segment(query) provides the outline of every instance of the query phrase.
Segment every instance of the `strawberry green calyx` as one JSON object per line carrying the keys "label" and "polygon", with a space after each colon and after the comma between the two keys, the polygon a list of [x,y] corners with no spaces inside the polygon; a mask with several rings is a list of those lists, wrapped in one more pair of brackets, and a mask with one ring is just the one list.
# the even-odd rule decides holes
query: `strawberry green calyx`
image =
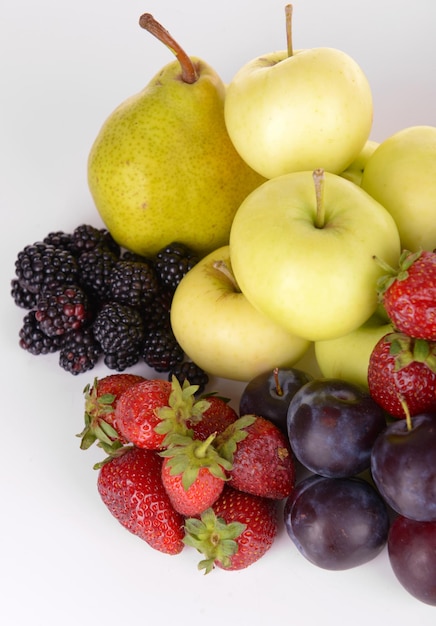
{"label": "strawberry green calyx", "polygon": [[204,412],[209,408],[210,404],[205,398],[196,399],[195,395],[199,388],[199,385],[190,385],[186,379],[182,387],[177,379],[174,375],[172,378],[172,389],[169,398],[168,406],[163,407],[158,410],[158,415],[161,421],[154,429],[158,434],[167,435],[163,442],[164,446],[168,445],[169,439],[173,434],[188,435],[190,432],[187,426],[187,422],[196,423],[200,421]]}
{"label": "strawberry green calyx", "polygon": [[185,536],[183,540],[184,544],[193,547],[205,557],[198,563],[198,569],[201,570],[206,574],[213,570],[215,562],[219,562],[225,569],[231,566],[231,558],[238,550],[238,544],[236,540],[246,529],[246,525],[239,522],[233,522],[227,523],[221,518],[217,516],[211,507],[203,512],[200,519],[194,518],[187,518],[185,521]]}
{"label": "strawberry green calyx", "polygon": [[100,442],[97,445],[105,451],[107,455],[104,459],[94,464],[93,467],[94,470],[99,470],[104,465],[109,462],[113,459],[119,457],[123,455],[130,450],[135,447],[131,444],[123,444],[117,440],[110,447],[105,445]]}
{"label": "strawberry green calyx", "polygon": [[215,477],[226,481],[227,477],[224,470],[230,471],[232,467],[231,463],[226,459],[220,456],[216,448],[212,445],[215,438],[215,434],[210,435],[205,441],[194,439],[189,435],[183,435],[174,433],[168,437],[169,444],[167,448],[160,452],[160,456],[168,459],[168,464],[171,476],[182,475],[182,484],[186,492],[197,478],[200,468],[207,468],[210,473]]}
{"label": "strawberry green calyx", "polygon": [[398,268],[393,268],[384,261],[378,257],[375,257],[377,262],[384,271],[386,273],[380,277],[377,282],[377,290],[380,299],[383,295],[395,281],[401,281],[408,278],[408,270],[413,264],[422,254],[422,250],[412,252],[406,249],[402,251],[399,261]]}
{"label": "strawberry green calyx", "polygon": [[97,389],[97,378],[95,378],[92,386],[88,384],[83,391],[85,397],[84,428],[77,436],[81,438],[80,448],[84,451],[96,442],[109,454],[113,448],[117,449],[123,445],[119,441],[119,436],[116,430],[104,419],[107,415],[114,412],[113,403],[115,399],[114,395],[109,393],[98,396]]}
{"label": "strawberry green calyx", "polygon": [[398,371],[414,362],[425,364],[433,373],[436,373],[436,343],[427,341],[423,339],[415,339],[403,333],[394,333],[387,335],[387,340],[390,344],[390,354],[395,356],[395,371]]}
{"label": "strawberry green calyx", "polygon": [[253,415],[244,415],[228,426],[223,433],[219,434],[216,439],[215,446],[222,457],[228,460],[228,462],[233,463],[233,458],[237,448],[237,444],[241,441],[246,438],[247,434],[246,428],[255,422],[257,416]]}

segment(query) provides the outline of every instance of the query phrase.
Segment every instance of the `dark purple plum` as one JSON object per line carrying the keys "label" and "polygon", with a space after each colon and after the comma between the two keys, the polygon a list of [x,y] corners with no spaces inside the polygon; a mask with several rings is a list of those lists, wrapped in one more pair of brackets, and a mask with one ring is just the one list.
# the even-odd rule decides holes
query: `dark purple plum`
{"label": "dark purple plum", "polygon": [[436,522],[422,522],[409,519],[403,516],[398,516],[391,525],[388,537],[388,553],[390,562],[395,575],[402,586],[415,598],[429,605],[436,606]]}
{"label": "dark purple plum", "polygon": [[371,473],[376,486],[390,507],[403,516],[419,521],[436,521],[436,414],[430,413],[424,413],[411,417],[410,420],[403,419],[390,423],[377,439],[374,445],[371,456]]}
{"label": "dark purple plum", "polygon": [[270,420],[287,436],[287,413],[290,401],[299,389],[313,378],[310,374],[296,368],[276,368],[258,375],[248,382],[240,397],[239,410],[239,415],[255,414]]}
{"label": "dark purple plum", "polygon": [[285,502],[284,513],[285,526],[289,536],[303,556],[316,566],[330,570],[343,570],[353,568],[368,562],[377,556],[386,544],[389,528],[389,517],[388,510],[383,500],[374,487],[360,477],[338,478],[330,478],[312,475],[300,482]]}
{"label": "dark purple plum", "polygon": [[360,474],[369,468],[372,447],[377,437],[386,427],[385,412],[372,398],[366,388],[338,379],[316,379],[307,383],[296,392],[289,405],[287,419],[288,436],[295,456],[301,464],[313,473],[328,477],[346,477]]}

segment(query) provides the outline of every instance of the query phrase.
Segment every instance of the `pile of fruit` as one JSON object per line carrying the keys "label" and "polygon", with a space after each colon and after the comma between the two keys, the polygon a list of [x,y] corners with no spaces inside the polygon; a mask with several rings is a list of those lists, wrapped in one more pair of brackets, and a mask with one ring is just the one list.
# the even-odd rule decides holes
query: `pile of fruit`
{"label": "pile of fruit", "polygon": [[[393,571],[405,589],[422,602],[436,606],[436,127],[420,126],[404,129],[379,144],[369,140],[373,112],[370,86],[360,67],[344,52],[328,48],[293,51],[291,27],[292,6],[286,6],[288,50],[263,55],[240,69],[227,87],[203,60],[188,56],[170,34],[147,13],[140,17],[140,25],[164,43],[178,58],[158,73],[143,91],[121,104],[102,126],[89,155],[89,186],[105,230],[82,224],[72,234],[56,232],[19,252],[11,291],[16,304],[27,309],[19,344],[34,354],[60,351],[60,365],[75,375],[90,370],[102,353],[108,369],[116,370],[85,388],[85,425],[80,437],[83,451],[96,443],[106,455],[97,465],[99,495],[121,525],[159,551],[174,555],[190,545],[203,555],[198,567],[208,573],[216,566],[226,570],[242,569],[259,560],[272,546],[282,521],[291,540],[307,560],[325,569],[347,569],[370,561],[387,546]],[[216,392],[207,389],[210,375],[246,382],[237,411]],[[312,345],[322,379],[295,367]],[[167,372],[167,380],[124,372],[141,359],[158,372]]]}

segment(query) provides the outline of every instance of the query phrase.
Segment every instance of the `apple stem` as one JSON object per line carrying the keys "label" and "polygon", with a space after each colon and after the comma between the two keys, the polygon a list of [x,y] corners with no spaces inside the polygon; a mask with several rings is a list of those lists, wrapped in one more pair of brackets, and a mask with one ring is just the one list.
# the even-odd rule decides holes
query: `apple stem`
{"label": "apple stem", "polygon": [[222,260],[216,260],[213,264],[213,268],[217,270],[223,274],[231,283],[235,291],[240,293],[240,289],[233,273],[227,264]]}
{"label": "apple stem", "polygon": [[288,3],[285,7],[286,28],[287,46],[287,51],[288,57],[292,57],[293,55],[292,27],[293,5]]}
{"label": "apple stem", "polygon": [[152,15],[148,13],[145,13],[139,17],[139,25],[157,38],[161,42],[166,45],[169,50],[175,55],[180,64],[182,72],[182,81],[193,85],[198,79],[198,75],[194,63],[186,53],[165,28],[160,23],[156,21]]}
{"label": "apple stem", "polygon": [[276,392],[278,396],[282,396],[283,394],[283,390],[280,384],[278,375],[279,373],[279,368],[275,367],[273,371],[274,381],[276,389]]}
{"label": "apple stem", "polygon": [[325,224],[325,206],[324,199],[325,177],[325,173],[323,168],[319,168],[313,171],[313,178],[315,186],[316,204],[316,213],[315,220],[314,224],[316,228],[323,228]]}

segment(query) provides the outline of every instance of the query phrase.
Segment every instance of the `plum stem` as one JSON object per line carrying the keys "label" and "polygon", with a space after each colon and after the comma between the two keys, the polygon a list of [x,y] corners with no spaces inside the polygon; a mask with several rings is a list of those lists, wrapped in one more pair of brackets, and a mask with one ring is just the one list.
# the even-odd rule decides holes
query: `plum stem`
{"label": "plum stem", "polygon": [[409,408],[406,401],[403,397],[404,396],[400,396],[399,399],[405,414],[405,418],[406,422],[407,430],[410,431],[412,430],[412,422]]}
{"label": "plum stem", "polygon": [[176,57],[180,64],[182,73],[182,81],[193,85],[198,79],[198,75],[194,64],[190,57],[186,53],[179,44],[161,24],[149,13],[143,13],[139,19],[139,25],[153,35],[169,49]]}
{"label": "plum stem", "polygon": [[277,395],[279,396],[283,396],[283,390],[280,384],[279,377],[279,368],[275,367],[273,371],[274,381]]}
{"label": "plum stem", "polygon": [[293,5],[288,3],[285,7],[286,29],[287,47],[287,51],[288,57],[292,57],[293,55],[292,27]]}
{"label": "plum stem", "polygon": [[316,211],[315,220],[314,224],[316,228],[323,228],[325,224],[325,206],[324,199],[325,177],[325,173],[323,168],[319,168],[313,171],[313,178],[315,186],[316,206]]}

